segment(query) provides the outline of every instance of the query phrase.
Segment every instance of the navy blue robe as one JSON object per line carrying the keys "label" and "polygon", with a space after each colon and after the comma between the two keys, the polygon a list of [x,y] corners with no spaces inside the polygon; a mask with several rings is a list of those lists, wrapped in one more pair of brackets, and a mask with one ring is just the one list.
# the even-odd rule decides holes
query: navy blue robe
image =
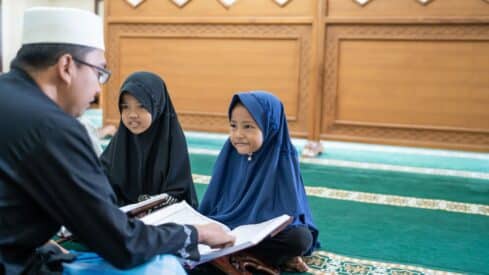
{"label": "navy blue robe", "polygon": [[263,144],[250,158],[246,155],[240,155],[228,139],[225,143],[216,161],[210,183],[199,208],[200,212],[233,228],[245,224],[259,223],[286,213],[294,218],[290,227],[307,226],[312,234],[313,242],[307,253],[311,253],[318,245],[317,238],[319,233],[313,222],[300,170],[297,152],[290,139],[284,108],[279,99],[273,95],[266,92],[257,91],[248,93],[239,93],[233,96],[228,112],[228,118],[231,119],[231,112],[238,102],[243,104],[255,121],[263,134]]}
{"label": "navy blue robe", "polygon": [[11,72],[0,76],[0,240],[0,274],[16,274],[22,272],[33,259],[35,249],[48,241],[64,225],[79,238],[81,242],[115,266],[121,268],[129,268],[145,262],[157,254],[181,252],[196,260],[199,256],[197,246],[197,233],[194,227],[169,224],[158,226],[147,226],[138,220],[129,218],[115,205],[115,196],[96,156],[92,149],[87,132],[77,120],[66,113],[44,94],[28,74],[17,68],[12,68]]}

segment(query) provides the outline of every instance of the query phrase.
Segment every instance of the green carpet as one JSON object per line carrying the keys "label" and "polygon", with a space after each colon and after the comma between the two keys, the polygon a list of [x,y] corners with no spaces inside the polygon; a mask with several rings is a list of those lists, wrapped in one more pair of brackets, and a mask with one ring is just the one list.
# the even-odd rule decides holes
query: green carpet
{"label": "green carpet", "polygon": [[[468,179],[459,177],[455,177],[397,172],[368,170],[362,169],[325,166],[309,164],[301,164],[301,170],[305,184],[308,186],[316,186],[347,190],[404,196],[423,198],[439,199],[470,203],[489,204],[489,180],[475,179]],[[216,157],[202,154],[192,154],[190,158],[192,163],[192,172],[195,174],[211,175],[213,165],[215,161]]]}

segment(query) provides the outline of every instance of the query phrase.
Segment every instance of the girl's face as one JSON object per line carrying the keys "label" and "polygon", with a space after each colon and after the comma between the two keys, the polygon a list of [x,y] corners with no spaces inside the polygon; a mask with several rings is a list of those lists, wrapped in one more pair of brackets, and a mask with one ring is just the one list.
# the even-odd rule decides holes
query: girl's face
{"label": "girl's face", "polygon": [[152,116],[140,103],[137,99],[128,93],[124,93],[122,96],[121,105],[120,107],[122,120],[123,124],[128,128],[130,132],[136,135],[140,134],[146,131],[151,125],[152,120]]}
{"label": "girl's face", "polygon": [[248,111],[243,105],[238,103],[233,109],[231,113],[230,128],[230,139],[233,146],[235,147],[239,154],[248,154],[252,153],[256,151],[262,146],[263,142],[263,136],[262,132]]}

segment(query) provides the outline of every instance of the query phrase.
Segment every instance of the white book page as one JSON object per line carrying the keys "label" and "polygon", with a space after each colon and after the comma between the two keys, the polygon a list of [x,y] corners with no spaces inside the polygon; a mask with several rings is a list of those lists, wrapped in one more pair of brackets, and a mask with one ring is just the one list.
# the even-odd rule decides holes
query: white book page
{"label": "white book page", "polygon": [[231,231],[231,234],[235,236],[236,240],[233,246],[228,248],[220,249],[213,249],[208,246],[199,244],[198,248],[202,258],[204,261],[208,258],[214,258],[220,255],[225,255],[257,244],[272,233],[278,228],[285,224],[290,219],[289,215],[284,214],[275,218],[266,221],[261,223],[244,225],[238,227]]}
{"label": "white book page", "polygon": [[226,231],[231,231],[228,227],[223,224],[209,218],[201,214],[191,207],[184,201],[176,203],[151,213],[139,219],[146,224],[153,225],[158,225],[166,223],[174,223],[181,224],[198,225],[212,223],[216,223],[222,226]]}
{"label": "white book page", "polygon": [[230,232],[236,237],[236,245],[246,242],[250,242],[254,244],[258,243],[273,232],[276,229],[289,220],[290,216],[284,214],[275,218],[266,221],[261,223],[244,225],[238,227]]}

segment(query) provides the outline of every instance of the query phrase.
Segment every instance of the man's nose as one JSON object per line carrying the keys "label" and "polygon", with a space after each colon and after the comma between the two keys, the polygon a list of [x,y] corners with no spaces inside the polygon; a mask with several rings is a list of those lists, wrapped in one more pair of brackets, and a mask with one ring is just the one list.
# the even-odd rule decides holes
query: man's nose
{"label": "man's nose", "polygon": [[100,84],[97,84],[94,96],[95,96],[101,93],[102,89]]}

